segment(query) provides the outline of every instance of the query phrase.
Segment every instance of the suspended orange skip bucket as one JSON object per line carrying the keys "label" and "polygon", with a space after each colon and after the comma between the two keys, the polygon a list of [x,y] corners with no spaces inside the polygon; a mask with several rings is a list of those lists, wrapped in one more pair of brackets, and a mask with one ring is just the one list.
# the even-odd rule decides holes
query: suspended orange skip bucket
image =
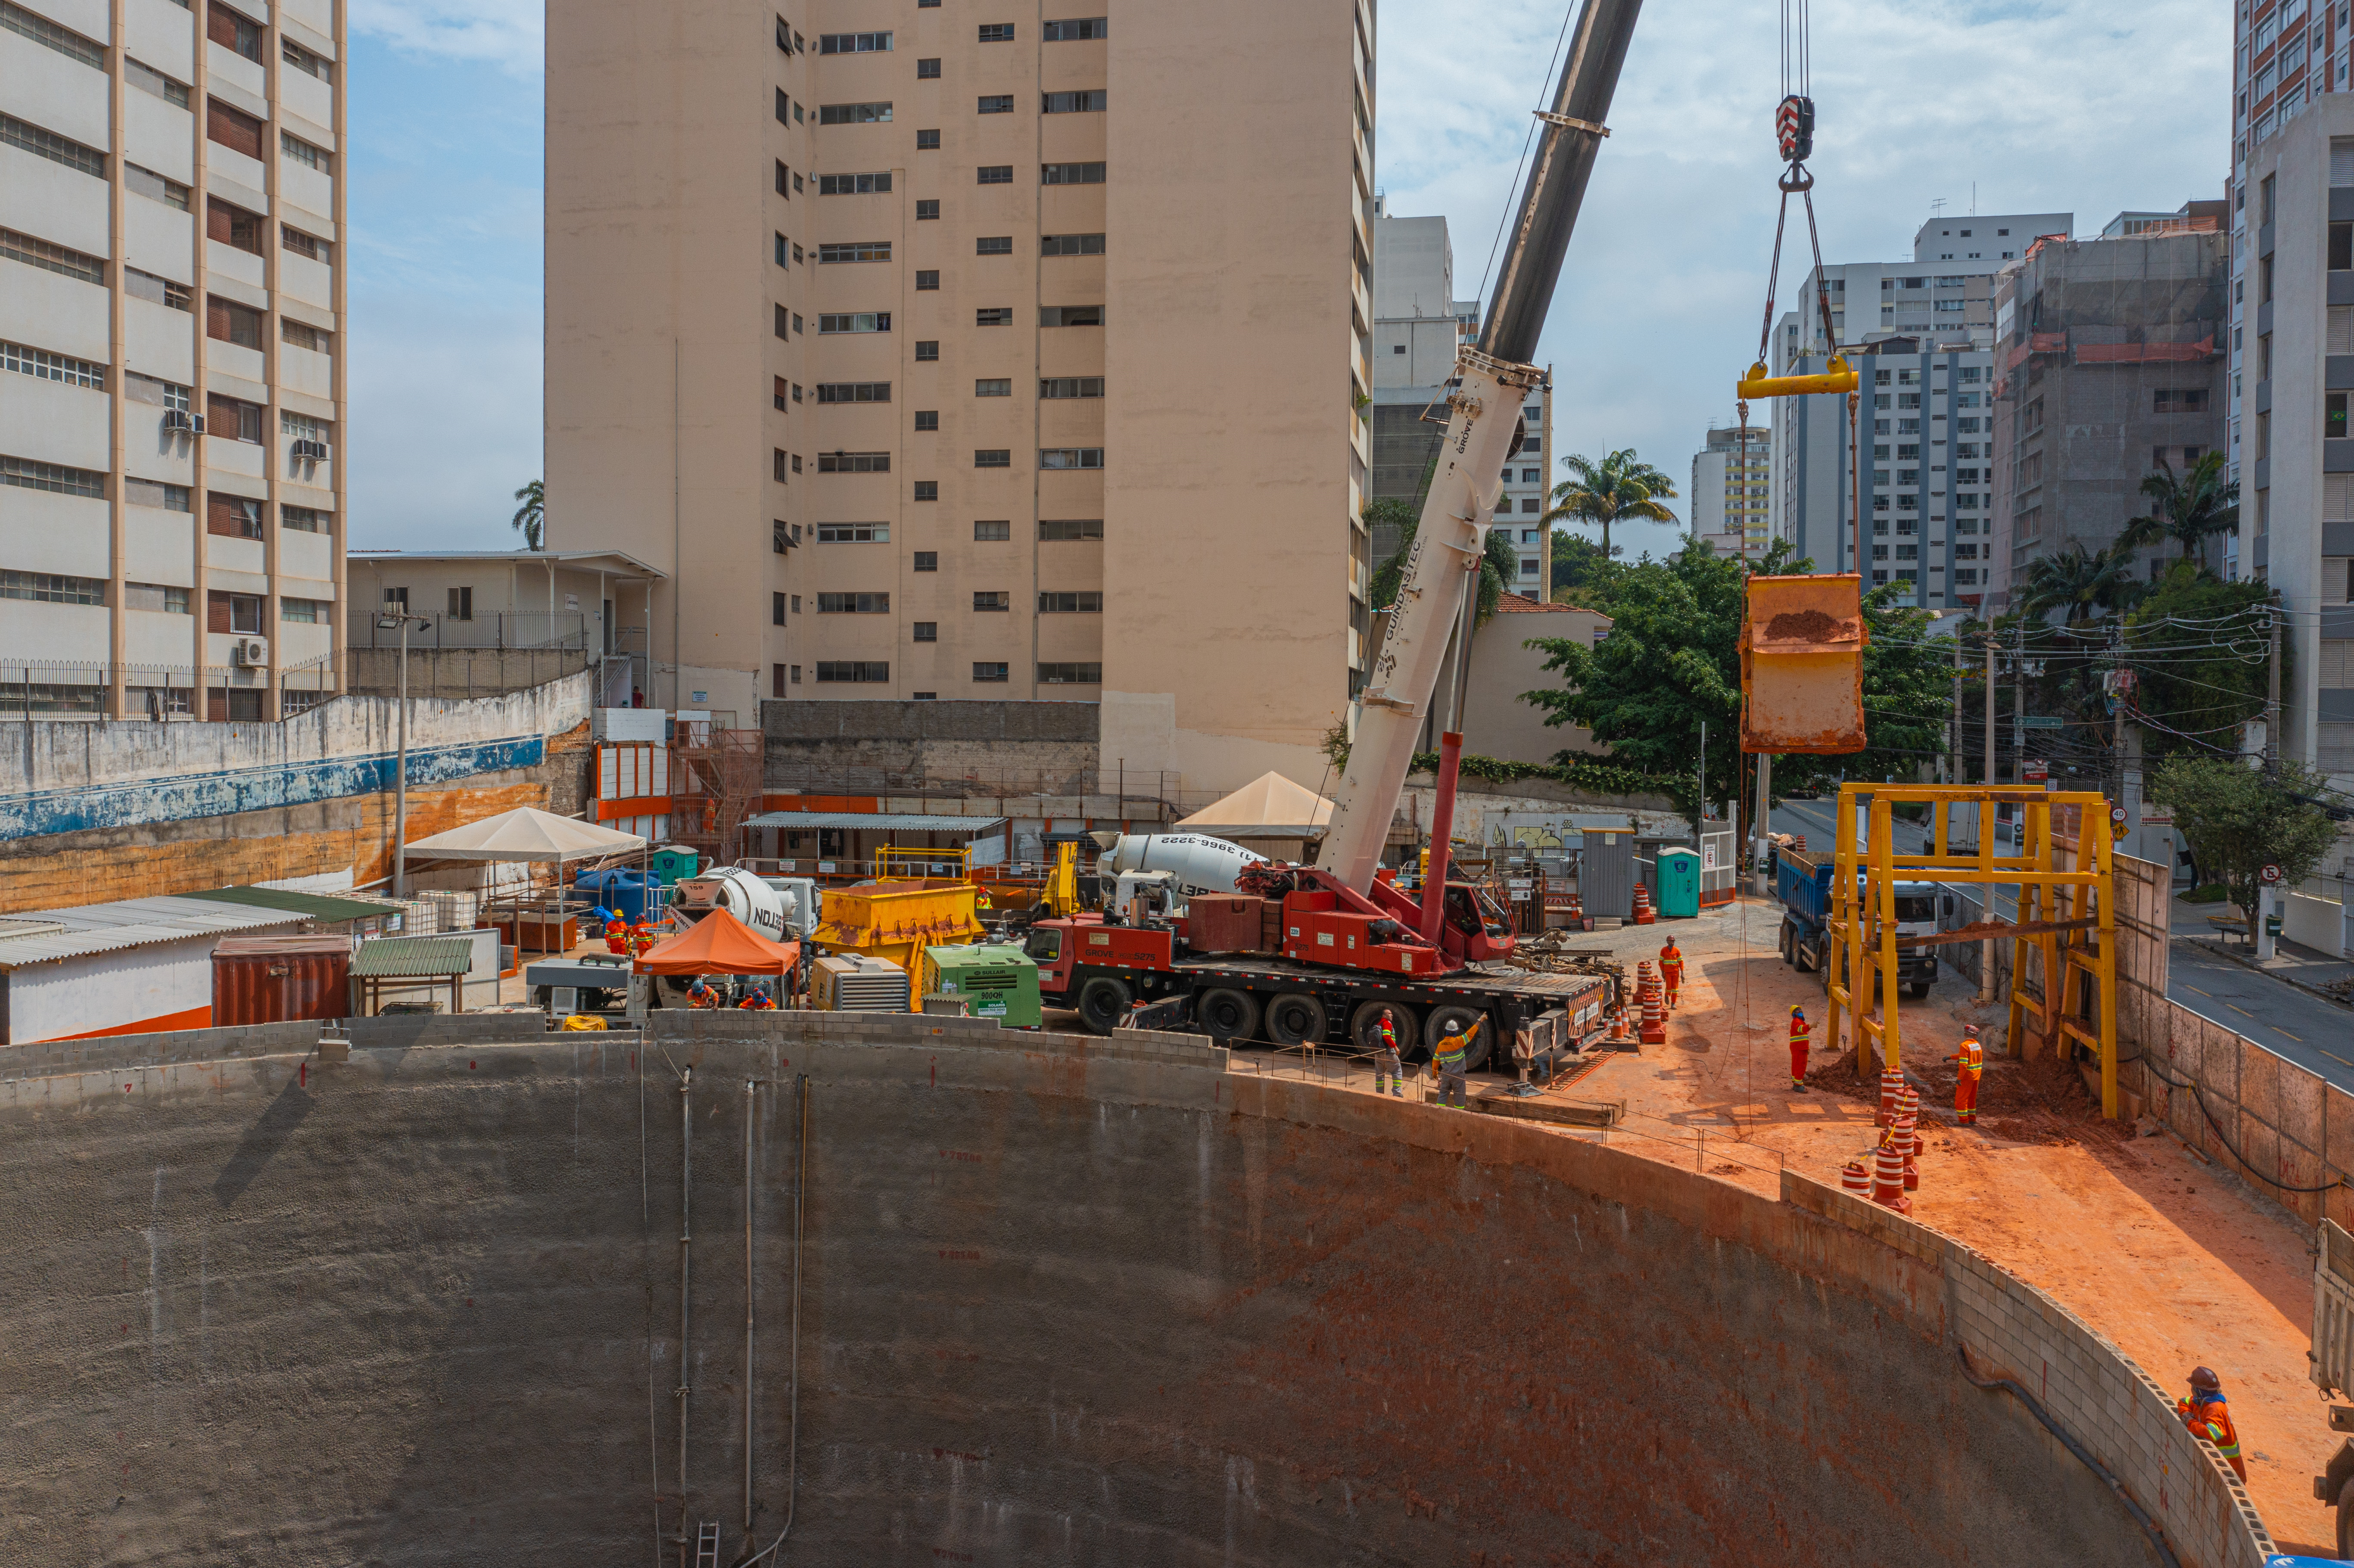
{"label": "suspended orange skip bucket", "polygon": [[1751,577],[1747,586],[1747,612],[1740,640],[1743,708],[1742,747],[1744,752],[1835,754],[1859,752],[1865,743],[1861,685],[1862,654],[1868,640],[1861,607],[1861,577],[1857,574]]}

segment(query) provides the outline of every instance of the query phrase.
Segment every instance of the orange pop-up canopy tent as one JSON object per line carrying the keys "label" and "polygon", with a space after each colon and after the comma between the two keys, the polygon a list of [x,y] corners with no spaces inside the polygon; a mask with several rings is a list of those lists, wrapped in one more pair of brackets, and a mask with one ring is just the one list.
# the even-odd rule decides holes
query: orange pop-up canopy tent
{"label": "orange pop-up canopy tent", "polygon": [[749,928],[726,909],[718,907],[687,930],[655,946],[636,960],[634,972],[659,975],[784,975],[790,972],[800,957],[800,943],[776,944]]}

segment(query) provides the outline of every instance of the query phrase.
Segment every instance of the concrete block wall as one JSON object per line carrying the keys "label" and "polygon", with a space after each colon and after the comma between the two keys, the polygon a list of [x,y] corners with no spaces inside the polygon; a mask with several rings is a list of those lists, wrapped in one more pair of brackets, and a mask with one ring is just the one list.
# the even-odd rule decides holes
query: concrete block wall
{"label": "concrete block wall", "polygon": [[[1944,1331],[1948,1341],[1965,1349],[1978,1379],[2008,1379],[2024,1387],[2049,1416],[2115,1477],[2134,1500],[2158,1523],[2181,1563],[2220,1568],[2262,1568],[2275,1548],[2244,1489],[2211,1445],[2192,1436],[2175,1414],[2173,1398],[2113,1342],[2044,1293],[1950,1236],[1875,1204],[1786,1169],[1781,1181],[1783,1200],[1862,1233],[1938,1269],[1946,1286]],[[1988,1398],[2015,1397],[1989,1391]]]}
{"label": "concrete block wall", "polygon": [[54,1041],[0,1047],[0,1081],[52,1075],[303,1053],[316,1050],[322,1027],[316,1020],[287,1022]]}
{"label": "concrete block wall", "polygon": [[353,1048],[404,1047],[515,1043],[539,1040],[548,1034],[544,1013],[525,1012],[447,1015],[400,1015],[359,1017],[343,1021],[345,1034]]}

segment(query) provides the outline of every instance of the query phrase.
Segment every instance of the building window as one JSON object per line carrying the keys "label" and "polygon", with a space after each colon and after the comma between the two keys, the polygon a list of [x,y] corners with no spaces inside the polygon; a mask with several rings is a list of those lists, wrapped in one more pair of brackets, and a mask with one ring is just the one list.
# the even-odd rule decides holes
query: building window
{"label": "building window", "polygon": [[217,536],[260,539],[264,535],[263,511],[264,503],[261,500],[207,492],[207,534]]}
{"label": "building window", "polygon": [[212,632],[237,634],[260,634],[263,631],[262,599],[258,596],[226,593],[215,590],[207,594],[207,630]]}
{"label": "building window", "polygon": [[939,416],[938,410],[917,410],[915,415],[914,429],[918,431],[938,431],[939,428]]}
{"label": "building window", "polygon": [[817,595],[817,612],[821,614],[873,614],[888,613],[890,609],[890,595],[886,592],[822,592]]}
{"label": "building window", "polygon": [[933,551],[918,551],[912,554],[912,570],[918,573],[938,572],[938,553]]}
{"label": "building window", "polygon": [[217,295],[207,295],[207,336],[256,351],[262,347],[262,313]]}
{"label": "building window", "polygon": [[1040,613],[1100,613],[1102,607],[1102,594],[1098,591],[1043,591],[1038,594],[1037,609]]}
{"label": "building window", "polygon": [[886,382],[819,383],[816,388],[818,404],[880,403],[886,404],[892,401],[890,382]]}
{"label": "building window", "polygon": [[187,587],[127,582],[124,586],[124,609],[186,615],[191,613],[191,591]]}
{"label": "building window", "polygon": [[1013,165],[982,165],[977,169],[977,183],[981,185],[1009,185],[1013,183]]}
{"label": "building window", "polygon": [[975,397],[1000,397],[1011,396],[1011,378],[978,378],[975,383]]}
{"label": "building window", "polygon": [[1041,379],[1039,397],[1044,399],[1099,398],[1104,396],[1104,378],[1100,376],[1053,377]]}
{"label": "building window", "polygon": [[789,597],[784,591],[771,591],[771,622],[773,626],[782,627],[788,625],[787,601]]}
{"label": "building window", "polygon": [[1014,41],[1014,24],[983,24],[979,26],[978,41],[983,43]]}
{"label": "building window", "polygon": [[2354,270],[2354,221],[2341,221],[2331,222],[2328,227],[2327,251],[2327,270]]}
{"label": "building window", "polygon": [[470,621],[473,619],[472,609],[472,586],[450,588],[447,591],[447,620]]}
{"label": "building window", "polygon": [[1039,455],[1039,467],[1043,470],[1098,470],[1104,467],[1104,448],[1078,448],[1075,449],[1041,449]]}
{"label": "building window", "polygon": [[839,450],[818,455],[818,470],[820,473],[881,473],[890,471],[890,454],[886,451],[868,451],[854,452]]}
{"label": "building window", "polygon": [[1009,449],[981,449],[974,451],[974,465],[976,469],[1011,469],[1011,453]]}
{"label": "building window", "polygon": [[938,495],[938,481],[915,481],[913,499],[917,502],[937,502]]}
{"label": "building window", "polygon": [[788,682],[788,666],[782,663],[773,663],[771,667],[771,698],[781,699],[785,697]]}
{"label": "building window", "polygon": [[822,313],[819,318],[821,334],[836,334],[875,333],[888,333],[891,329],[891,313],[887,312]]}
{"label": "building window", "polygon": [[1105,235],[1096,234],[1047,235],[1041,238],[1041,256],[1090,256],[1105,254]]}
{"label": "building window", "polygon": [[972,537],[977,542],[1010,542],[1010,520],[974,521]]}
{"label": "building window", "polygon": [[105,580],[43,573],[9,570],[0,573],[0,598],[81,606],[105,606],[108,584]]}
{"label": "building window", "polygon": [[332,354],[332,334],[286,316],[281,316],[281,341],[292,346],[321,354]]}
{"label": "building window", "polygon": [[1011,325],[1013,318],[1012,307],[992,307],[976,309],[976,326],[993,326]]}
{"label": "building window", "polygon": [[887,523],[857,524],[820,524],[816,529],[817,543],[889,543],[889,530]]}
{"label": "building window", "polygon": [[[12,230],[0,228],[0,258],[32,265],[91,283],[103,283],[105,275],[104,260]],[[163,279],[156,279],[157,290],[152,296],[161,302]],[[126,287],[130,287],[130,277],[126,275]]]}
{"label": "building window", "polygon": [[935,79],[941,78],[941,59],[938,58],[924,58],[918,59],[917,74],[918,79]]}
{"label": "building window", "polygon": [[[822,126],[889,122],[892,118],[892,103],[885,102],[843,103],[821,105],[819,123]],[[779,90],[780,103],[784,95]]]}
{"label": "building window", "polygon": [[789,411],[789,383],[785,377],[777,376],[773,378],[773,391],[772,395],[774,406],[779,411]]}
{"label": "building window", "polygon": [[0,456],[0,484],[91,498],[104,498],[104,475],[94,471],[8,456]]}
{"label": "building window", "polygon": [[1042,165],[1042,185],[1052,185],[1105,183],[1106,164],[1100,162],[1047,163]]}
{"label": "building window", "polygon": [[102,70],[106,69],[104,47],[45,17],[12,4],[0,3],[0,26],[29,38],[85,65]]}
{"label": "building window", "polygon": [[4,113],[0,113],[0,141],[101,180],[107,178],[107,157],[97,150]]}
{"label": "building window", "polygon": [[977,612],[1010,612],[1010,590],[975,590],[972,594],[972,609]]}
{"label": "building window", "polygon": [[1087,305],[1041,306],[1040,323],[1042,327],[1087,326],[1103,326],[1105,306]]}
{"label": "building window", "polygon": [[2153,411],[2157,413],[2203,412],[2208,408],[2208,388],[2168,389],[2160,388],[2153,390]]}
{"label": "building window", "polygon": [[916,217],[917,220],[937,220],[939,217],[940,203],[937,198],[918,199],[916,205]]}
{"label": "building window", "polygon": [[939,271],[936,270],[918,270],[916,274],[915,289],[919,291],[937,291],[939,288]]}
{"label": "building window", "polygon": [[1009,113],[1013,112],[1014,101],[1012,94],[981,95],[978,100],[977,112],[981,114]]}
{"label": "building window", "polygon": [[207,5],[206,27],[207,39],[255,63],[262,61],[262,30],[260,25],[216,2]]}
{"label": "building window", "polygon": [[323,175],[332,174],[331,154],[323,149],[289,133],[281,132],[281,153],[288,159]]}
{"label": "building window", "polygon": [[775,448],[772,451],[772,476],[775,482],[781,483],[789,482],[790,458],[786,450]]}
{"label": "building window", "polygon": [[893,48],[893,34],[889,31],[822,34],[820,37],[820,54],[824,55],[887,52]]}
{"label": "building window", "polygon": [[1104,17],[1051,20],[1043,23],[1042,37],[1044,41],[1076,41],[1101,40],[1108,37],[1108,20]]}
{"label": "building window", "polygon": [[1013,238],[1009,236],[995,237],[978,237],[976,242],[976,254],[981,256],[1009,255],[1013,252]]}
{"label": "building window", "polygon": [[1010,679],[1010,665],[1005,662],[975,662],[972,666],[972,678],[975,683],[1007,683]]}
{"label": "building window", "polygon": [[1072,520],[1042,519],[1038,525],[1038,536],[1041,541],[1100,541],[1104,536],[1101,519]]}
{"label": "building window", "polygon": [[858,194],[886,194],[892,190],[892,173],[887,171],[866,173],[832,175],[820,175],[818,195],[830,196]]}
{"label": "building window", "polygon": [[0,342],[0,369],[103,392],[106,387],[106,366],[13,343]]}
{"label": "building window", "polygon": [[191,210],[192,192],[189,186],[125,161],[122,169],[124,187],[132,193],[157,201],[184,213]]}
{"label": "building window", "polygon": [[939,345],[938,340],[918,340],[915,346],[915,359],[919,362],[928,361],[937,361],[939,357]]}
{"label": "building window", "polygon": [[286,64],[322,81],[332,82],[332,67],[324,58],[292,40],[281,37],[281,58]]}
{"label": "building window", "polygon": [[2348,434],[2348,414],[2349,394],[2341,392],[2327,394],[2325,399],[2325,425],[2324,433],[2326,438],[2345,438]]}
{"label": "building window", "polygon": [[889,262],[892,259],[892,246],[889,240],[821,244],[818,248],[819,264],[831,264],[858,262]]}
{"label": "building window", "polygon": [[1077,112],[1098,112],[1107,110],[1108,90],[1092,90],[1046,92],[1043,94],[1042,111],[1048,114]]}
{"label": "building window", "polygon": [[1040,662],[1037,667],[1039,683],[1044,684],[1100,684],[1102,678],[1100,662]]}
{"label": "building window", "polygon": [[775,162],[774,174],[774,185],[777,194],[790,199],[793,185],[798,183],[798,177],[791,175],[787,164],[780,160]]}
{"label": "building window", "polygon": [[263,420],[266,410],[260,406],[215,394],[207,394],[207,432],[213,437],[257,444],[263,443]]}
{"label": "building window", "polygon": [[816,681],[821,683],[887,683],[890,680],[888,662],[827,661],[819,662],[816,667]]}
{"label": "building window", "polygon": [[[192,512],[192,493],[189,486],[155,482],[134,477],[126,477],[124,481],[124,497],[127,504],[186,513]],[[281,514],[296,509],[281,508]]]}
{"label": "building window", "polygon": [[919,129],[916,135],[916,145],[917,151],[931,150],[938,150],[940,146],[940,132],[937,129]]}
{"label": "building window", "polygon": [[917,621],[912,624],[911,634],[913,642],[936,642],[938,639],[938,630],[937,622],[929,621]]}

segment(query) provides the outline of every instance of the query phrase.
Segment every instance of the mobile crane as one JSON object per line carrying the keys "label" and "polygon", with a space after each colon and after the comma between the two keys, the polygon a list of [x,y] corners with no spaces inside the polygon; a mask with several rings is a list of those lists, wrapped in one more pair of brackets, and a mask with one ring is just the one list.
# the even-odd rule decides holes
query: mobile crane
{"label": "mobile crane", "polygon": [[1512,950],[1508,921],[1478,886],[1447,881],[1446,865],[1461,736],[1444,736],[1430,873],[1418,900],[1379,873],[1379,857],[1433,699],[1451,630],[1458,624],[1468,648],[1483,546],[1505,464],[1522,447],[1522,403],[1543,375],[1532,362],[1598,148],[1641,0],[1584,0],[1549,109],[1543,111],[1500,271],[1478,340],[1458,353],[1440,451],[1381,651],[1354,715],[1353,742],[1316,864],[1255,863],[1235,876],[1235,887],[1278,913],[1273,928],[1245,950],[1208,938],[1206,917],[1127,925],[1118,917],[1040,921],[1027,939],[1045,996],[1076,1004],[1087,1028],[1108,1033],[1136,1000],[1191,995],[1197,1029],[1241,1041],[1265,1032],[1278,1045],[1323,1041],[1335,1030],[1365,1045],[1387,1012],[1406,1050],[1486,1013],[1497,1027],[1479,1032],[1479,1044],[1522,1035],[1571,1048],[1602,1021],[1607,981],[1592,977],[1536,974],[1484,967]]}

